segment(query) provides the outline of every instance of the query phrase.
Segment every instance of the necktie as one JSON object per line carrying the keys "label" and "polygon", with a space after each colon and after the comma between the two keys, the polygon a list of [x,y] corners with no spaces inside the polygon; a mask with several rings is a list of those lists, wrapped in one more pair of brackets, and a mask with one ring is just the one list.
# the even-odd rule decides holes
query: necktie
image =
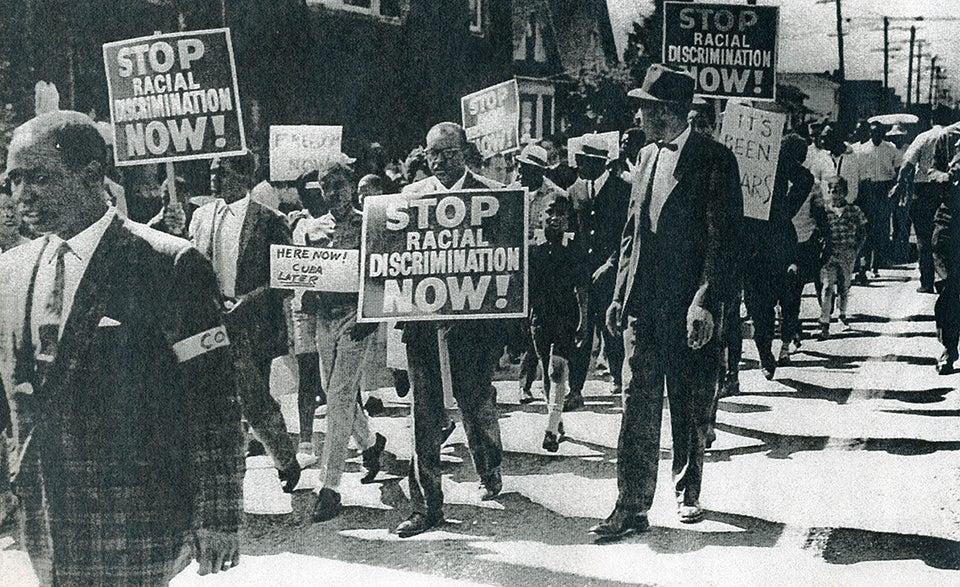
{"label": "necktie", "polygon": [[61,241],[56,247],[53,256],[49,261],[55,264],[53,285],[48,294],[44,306],[44,310],[38,322],[38,329],[39,347],[38,358],[51,361],[55,358],[60,335],[63,313],[65,285],[65,254],[71,250],[66,241]]}
{"label": "necktie", "polygon": [[658,203],[656,209],[654,209],[652,200],[654,195],[654,185],[656,177],[656,169],[659,161],[660,151],[659,149],[652,162],[650,175],[647,183],[647,187],[644,200],[646,209],[643,216],[646,216],[651,232],[656,233],[658,217],[663,204]]}

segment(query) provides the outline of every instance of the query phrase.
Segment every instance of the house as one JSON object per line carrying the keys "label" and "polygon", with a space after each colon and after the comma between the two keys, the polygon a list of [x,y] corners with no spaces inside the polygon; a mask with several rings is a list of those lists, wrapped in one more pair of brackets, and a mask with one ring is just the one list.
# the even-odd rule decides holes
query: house
{"label": "house", "polygon": [[617,62],[618,56],[606,0],[513,0],[513,71],[519,85],[521,108],[521,135],[537,139],[561,130],[562,117],[557,114],[562,111],[562,86],[570,83],[580,70],[612,65]]}

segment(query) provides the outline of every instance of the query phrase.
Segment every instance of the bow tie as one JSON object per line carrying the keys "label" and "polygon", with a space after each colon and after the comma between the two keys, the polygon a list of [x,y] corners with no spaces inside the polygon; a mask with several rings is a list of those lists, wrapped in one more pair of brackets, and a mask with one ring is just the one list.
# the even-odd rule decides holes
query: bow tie
{"label": "bow tie", "polygon": [[677,144],[663,141],[658,141],[656,144],[660,150],[666,149],[672,151],[677,151],[678,147]]}

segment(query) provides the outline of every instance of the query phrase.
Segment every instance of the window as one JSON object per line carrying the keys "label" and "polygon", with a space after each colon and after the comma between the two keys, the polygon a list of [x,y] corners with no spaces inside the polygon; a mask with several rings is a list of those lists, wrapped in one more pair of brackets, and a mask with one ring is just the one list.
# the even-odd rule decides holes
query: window
{"label": "window", "polygon": [[521,138],[528,138],[535,139],[541,137],[538,131],[537,118],[537,95],[520,94],[520,134]]}
{"label": "window", "polygon": [[391,18],[400,18],[400,0],[307,0],[307,4],[319,4],[330,8]]}
{"label": "window", "polygon": [[470,18],[470,30],[475,33],[482,34],[483,32],[483,0],[469,0]]}
{"label": "window", "polygon": [[536,13],[530,13],[528,17],[522,42],[514,47],[514,60],[523,61],[532,60],[539,63],[545,62],[547,57],[543,34],[543,26],[539,18]]}

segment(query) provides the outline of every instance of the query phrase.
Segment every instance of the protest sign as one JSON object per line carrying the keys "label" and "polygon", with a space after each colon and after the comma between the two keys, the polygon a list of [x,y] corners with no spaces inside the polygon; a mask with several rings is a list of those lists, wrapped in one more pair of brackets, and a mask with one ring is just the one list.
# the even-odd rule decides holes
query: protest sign
{"label": "protest sign", "polygon": [[103,44],[103,49],[114,137],[114,156],[117,166],[200,159],[243,154],[246,149],[234,59],[229,28],[155,35]]}
{"label": "protest sign", "polygon": [[359,251],[355,249],[327,249],[301,246],[271,245],[270,251],[271,287],[276,289],[309,290],[331,292],[357,292],[359,288]]}
{"label": "protest sign", "polygon": [[516,80],[511,80],[468,95],[461,98],[461,109],[463,126],[468,140],[476,143],[484,159],[500,153],[519,149],[519,94]]}
{"label": "protest sign", "polygon": [[744,207],[744,216],[762,220],[768,220],[783,130],[787,115],[758,109],[742,104],[730,102],[724,112],[720,136],[720,141],[734,152],[739,166]]}
{"label": "protest sign", "polygon": [[568,153],[568,161],[569,167],[577,168],[576,154],[582,151],[584,143],[600,147],[607,150],[609,160],[615,160],[619,158],[620,142],[620,134],[617,130],[601,133],[590,133],[581,136],[568,139],[567,147]]}
{"label": "protest sign", "polygon": [[319,169],[326,163],[341,153],[342,126],[294,125],[275,125],[270,127],[270,181],[293,181],[305,172]]}
{"label": "protest sign", "polygon": [[775,101],[779,8],[774,6],[764,6],[696,3],[669,1],[664,3],[663,63],[687,69],[696,79],[695,94],[707,97],[742,97],[754,100]]}
{"label": "protest sign", "polygon": [[526,282],[528,261],[526,235],[528,203],[522,190],[467,190],[429,194],[408,194],[365,197],[361,256],[360,323],[396,320],[438,320],[525,317],[527,312]]}

